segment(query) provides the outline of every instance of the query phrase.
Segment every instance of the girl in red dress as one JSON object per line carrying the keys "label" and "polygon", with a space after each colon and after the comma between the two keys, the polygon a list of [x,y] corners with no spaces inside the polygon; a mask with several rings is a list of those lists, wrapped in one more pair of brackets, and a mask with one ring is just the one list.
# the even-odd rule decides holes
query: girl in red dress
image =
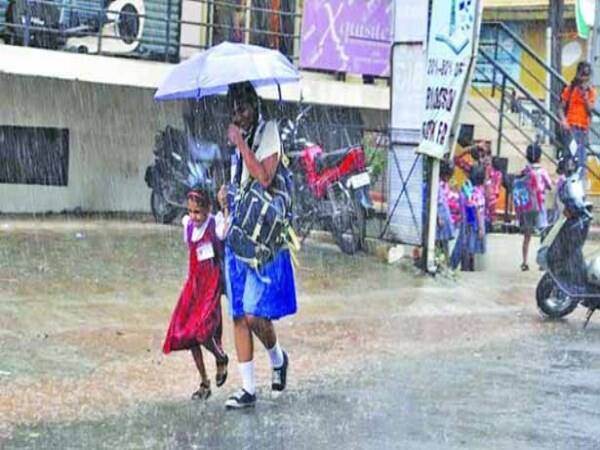
{"label": "girl in red dress", "polygon": [[206,373],[201,347],[204,347],[215,356],[217,371],[215,380],[217,387],[222,386],[227,378],[228,357],[223,350],[221,342],[222,330],[222,320],[220,300],[222,291],[221,276],[222,244],[215,231],[215,219],[210,213],[210,204],[208,196],[204,191],[191,191],[187,196],[188,214],[183,219],[184,237],[189,249],[189,265],[188,276],[172,316],[163,347],[163,352],[168,353],[177,350],[191,350],[201,380],[199,389],[192,395],[192,399],[207,399],[211,393],[209,380]]}

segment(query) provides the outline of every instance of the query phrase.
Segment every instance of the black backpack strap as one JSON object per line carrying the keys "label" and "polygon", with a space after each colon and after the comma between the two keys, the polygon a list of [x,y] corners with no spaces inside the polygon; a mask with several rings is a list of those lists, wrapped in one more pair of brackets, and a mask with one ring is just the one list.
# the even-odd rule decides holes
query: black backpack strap
{"label": "black backpack strap", "polygon": [[241,154],[238,156],[239,160],[236,166],[236,171],[234,181],[235,179],[235,184],[239,186],[241,183],[243,167],[244,162]]}

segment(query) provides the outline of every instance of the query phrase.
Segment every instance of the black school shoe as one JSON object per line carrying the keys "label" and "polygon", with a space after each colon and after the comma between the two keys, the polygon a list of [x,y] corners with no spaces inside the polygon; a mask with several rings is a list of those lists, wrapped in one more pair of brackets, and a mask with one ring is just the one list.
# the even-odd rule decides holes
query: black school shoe
{"label": "black school shoe", "polygon": [[245,389],[241,389],[235,393],[227,399],[225,405],[227,409],[242,409],[252,407],[254,407],[256,402],[256,395],[251,394],[244,390]]}
{"label": "black school shoe", "polygon": [[287,353],[283,350],[283,363],[281,367],[272,369],[272,391],[282,391],[285,389],[287,380],[287,373],[289,362]]}

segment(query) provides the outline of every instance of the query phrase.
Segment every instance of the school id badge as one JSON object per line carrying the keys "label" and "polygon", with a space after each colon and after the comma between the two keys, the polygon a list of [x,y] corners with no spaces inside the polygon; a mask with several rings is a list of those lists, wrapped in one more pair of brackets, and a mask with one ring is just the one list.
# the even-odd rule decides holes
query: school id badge
{"label": "school id badge", "polygon": [[215,254],[214,253],[214,249],[212,243],[211,244],[210,242],[199,245],[196,250],[197,256],[197,260],[199,261],[203,261],[208,260],[212,258],[214,258]]}

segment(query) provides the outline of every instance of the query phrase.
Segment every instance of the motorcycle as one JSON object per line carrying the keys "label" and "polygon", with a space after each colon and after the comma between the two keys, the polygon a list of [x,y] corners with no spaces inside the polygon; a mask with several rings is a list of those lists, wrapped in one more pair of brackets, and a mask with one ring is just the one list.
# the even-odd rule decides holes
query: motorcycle
{"label": "motorcycle", "polygon": [[221,160],[220,149],[214,144],[203,142],[197,139],[187,139],[184,132],[168,126],[164,131],[157,133],[154,150],[155,160],[146,170],[145,177],[146,184],[152,189],[150,202],[152,214],[157,222],[166,224],[172,222],[179,213],[187,209],[187,194],[191,189],[200,188],[204,189],[208,192],[212,205],[216,207],[216,193],[218,188],[224,181],[224,172]]}
{"label": "motorcycle", "polygon": [[596,309],[600,308],[600,256],[595,256],[586,261],[582,250],[588,235],[593,216],[591,204],[585,201],[585,192],[577,170],[567,178],[560,189],[559,196],[565,207],[563,215],[542,234],[542,241],[537,256],[537,261],[544,274],[537,284],[536,293],[536,300],[538,308],[545,317],[556,319],[567,316],[575,310],[579,304],[589,309],[584,324],[585,328]]}
{"label": "motorcycle", "polygon": [[139,46],[144,27],[145,9],[143,0],[74,0],[8,0],[4,32],[4,39],[8,44],[21,45],[51,49],[61,48],[82,53],[96,53],[99,49],[98,33],[102,35],[102,48],[103,52],[127,54],[133,51]]}
{"label": "motorcycle", "polygon": [[298,136],[299,124],[311,107],[307,107],[300,112],[294,121],[288,120],[281,127],[281,134],[284,151],[291,161],[290,165],[294,178],[293,207],[293,226],[303,241],[315,226],[331,231],[336,243],[344,253],[353,254],[364,247],[366,232],[366,220],[374,210],[369,194],[370,184],[370,176],[367,170],[364,151],[361,146],[353,146],[326,153],[321,146]]}

